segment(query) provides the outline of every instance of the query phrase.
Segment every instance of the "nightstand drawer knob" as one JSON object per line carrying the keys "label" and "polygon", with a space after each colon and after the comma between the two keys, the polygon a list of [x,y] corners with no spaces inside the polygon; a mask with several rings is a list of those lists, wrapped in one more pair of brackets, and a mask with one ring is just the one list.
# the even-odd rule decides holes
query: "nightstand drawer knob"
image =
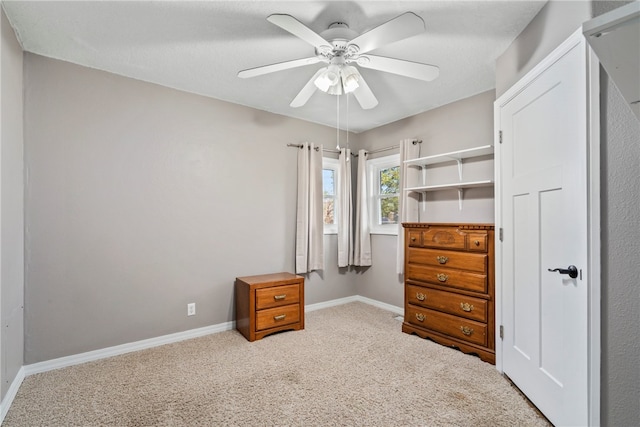
{"label": "nightstand drawer knob", "polygon": [[461,309],[466,312],[471,312],[474,308],[474,306],[469,304],[470,303],[462,303],[461,301],[460,305]]}
{"label": "nightstand drawer knob", "polygon": [[448,262],[448,257],[444,256],[437,256],[436,258],[440,265],[441,264],[446,264],[447,260]]}
{"label": "nightstand drawer knob", "polygon": [[274,300],[278,301],[283,300],[286,298],[286,294],[281,294],[283,295],[274,295]]}
{"label": "nightstand drawer knob", "polygon": [[283,320],[287,317],[286,316],[285,314],[280,314],[282,315],[278,315],[274,316],[274,320],[276,321]]}
{"label": "nightstand drawer knob", "polygon": [[460,328],[463,334],[467,336],[469,336],[473,333],[473,329],[466,326],[461,326]]}
{"label": "nightstand drawer knob", "polygon": [[448,278],[449,277],[445,274],[440,273],[436,275],[437,279],[441,282],[446,282]]}
{"label": "nightstand drawer knob", "polygon": [[424,301],[426,298],[425,294],[419,292],[417,293],[416,294],[416,298],[420,301]]}
{"label": "nightstand drawer knob", "polygon": [[416,313],[416,318],[418,321],[423,322],[425,319],[425,315],[421,313]]}

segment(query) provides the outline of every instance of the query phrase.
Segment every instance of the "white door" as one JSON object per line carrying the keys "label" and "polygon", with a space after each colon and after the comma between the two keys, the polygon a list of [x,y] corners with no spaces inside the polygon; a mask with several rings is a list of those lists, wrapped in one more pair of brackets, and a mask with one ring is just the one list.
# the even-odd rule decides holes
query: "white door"
{"label": "white door", "polygon": [[[588,276],[587,168],[587,89],[585,44],[581,41],[545,68],[537,70],[538,75],[499,108],[499,124],[502,135],[500,149],[500,194],[503,235],[501,271],[502,289],[502,370],[556,426],[588,425]],[[577,277],[568,274],[569,266],[575,266]],[[564,271],[548,271],[557,268]]]}

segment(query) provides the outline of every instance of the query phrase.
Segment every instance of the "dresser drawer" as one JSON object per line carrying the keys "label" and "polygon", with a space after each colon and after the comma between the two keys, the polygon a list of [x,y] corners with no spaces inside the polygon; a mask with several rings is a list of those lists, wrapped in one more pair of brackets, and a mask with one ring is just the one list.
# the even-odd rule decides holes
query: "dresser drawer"
{"label": "dresser drawer", "polygon": [[463,250],[466,249],[466,234],[454,228],[438,227],[432,227],[422,232],[422,246],[426,247],[454,249],[459,249]]}
{"label": "dresser drawer", "polygon": [[468,250],[476,252],[487,252],[487,243],[488,237],[486,233],[470,233],[468,236]]}
{"label": "dresser drawer", "polygon": [[300,287],[297,283],[292,285],[288,285],[258,289],[256,291],[256,309],[258,310],[292,304],[299,302],[299,291]]}
{"label": "dresser drawer", "polygon": [[432,309],[464,317],[474,320],[486,323],[488,318],[487,313],[488,301],[451,292],[442,291],[413,285],[407,285],[407,302],[414,305]]}
{"label": "dresser drawer", "polygon": [[413,264],[408,264],[405,274],[407,280],[415,280],[437,284],[443,286],[447,286],[477,292],[487,293],[487,275],[455,270],[451,270],[444,268],[430,267]]}
{"label": "dresser drawer", "polygon": [[299,304],[293,304],[291,305],[262,310],[256,313],[256,331],[299,322],[300,308]]}
{"label": "dresser drawer", "polygon": [[420,327],[428,329],[462,340],[479,345],[486,346],[487,342],[487,328],[486,324],[481,323],[432,310],[412,306],[408,304],[405,316],[405,321]]}
{"label": "dresser drawer", "polygon": [[407,254],[409,263],[413,263],[434,266],[441,266],[450,268],[467,270],[482,273],[486,273],[487,269],[487,255],[461,252],[450,251],[434,249],[408,248]]}
{"label": "dresser drawer", "polygon": [[422,246],[422,232],[420,231],[410,230],[412,231],[408,231],[407,236],[407,242],[408,246],[413,247],[418,247]]}

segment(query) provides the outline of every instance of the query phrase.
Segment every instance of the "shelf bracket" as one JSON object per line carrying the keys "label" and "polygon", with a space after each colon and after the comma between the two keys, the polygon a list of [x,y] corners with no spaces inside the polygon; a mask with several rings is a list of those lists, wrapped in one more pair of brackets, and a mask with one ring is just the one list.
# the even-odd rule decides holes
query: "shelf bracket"
{"label": "shelf bracket", "polygon": [[459,189],[458,190],[459,206],[459,210],[462,211],[462,207],[463,195],[464,190],[461,188]]}
{"label": "shelf bracket", "polygon": [[421,197],[420,202],[421,200],[422,210],[424,212],[426,212],[426,205],[427,193],[426,191],[420,193]]}
{"label": "shelf bracket", "polygon": [[456,160],[458,167],[459,180],[462,181],[462,159],[456,159]]}

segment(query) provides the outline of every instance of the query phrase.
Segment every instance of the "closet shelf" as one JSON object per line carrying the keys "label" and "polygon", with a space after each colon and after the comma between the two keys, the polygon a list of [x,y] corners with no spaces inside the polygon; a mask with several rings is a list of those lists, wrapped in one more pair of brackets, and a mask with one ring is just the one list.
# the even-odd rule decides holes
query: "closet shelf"
{"label": "closet shelf", "polygon": [[[419,158],[415,159],[405,160],[404,164],[408,166],[419,166],[422,171],[422,185],[406,188],[405,192],[415,192],[423,194],[423,201],[427,192],[454,189],[458,191],[459,210],[462,210],[462,206],[463,194],[465,189],[480,187],[489,187],[494,185],[494,181],[489,179],[477,181],[463,181],[463,160],[468,158],[485,156],[494,154],[494,145],[486,145],[478,147]],[[437,164],[445,163],[455,161],[457,164],[459,181],[454,183],[441,184],[437,185],[427,185],[426,172],[427,166]],[[425,208],[423,202],[423,209]]]}
{"label": "closet shelf", "polygon": [[405,191],[412,192],[427,192],[443,190],[450,189],[463,189],[481,187],[494,186],[494,180],[480,180],[482,181],[464,182],[453,183],[438,185],[419,186],[407,188],[406,187]]}
{"label": "closet shelf", "polygon": [[451,161],[460,161],[467,158],[476,157],[487,155],[491,155],[494,153],[494,149],[493,145],[482,146],[473,148],[435,155],[415,159],[405,160],[404,163],[408,165],[413,165],[424,166]]}

